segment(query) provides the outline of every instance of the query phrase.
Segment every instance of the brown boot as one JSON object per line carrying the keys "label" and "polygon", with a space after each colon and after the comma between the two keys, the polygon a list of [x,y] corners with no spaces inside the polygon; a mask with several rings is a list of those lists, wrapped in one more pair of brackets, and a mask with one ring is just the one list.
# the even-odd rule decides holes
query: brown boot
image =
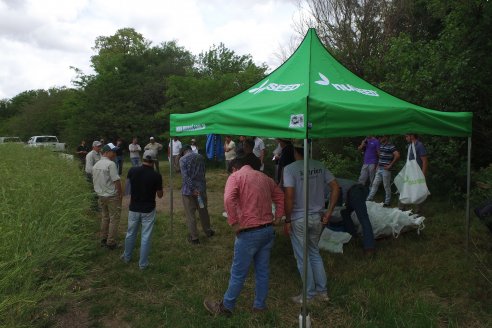
{"label": "brown boot", "polygon": [[220,315],[225,316],[230,316],[232,315],[232,311],[231,311],[224,306],[222,301],[213,300],[209,299],[205,299],[203,305],[204,303],[204,306],[207,310],[209,312],[213,315],[216,316]]}

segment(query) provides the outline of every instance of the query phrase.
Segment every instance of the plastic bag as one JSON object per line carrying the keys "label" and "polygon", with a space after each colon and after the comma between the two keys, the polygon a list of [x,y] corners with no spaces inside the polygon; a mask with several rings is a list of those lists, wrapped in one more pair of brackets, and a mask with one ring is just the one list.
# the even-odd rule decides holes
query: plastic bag
{"label": "plastic bag", "polygon": [[[416,155],[414,144],[412,143],[409,150],[406,164],[394,179],[394,183],[400,194],[399,199],[402,204],[419,204],[423,202],[430,193],[427,187],[424,175],[420,167],[415,159]],[[414,156],[413,160],[409,160],[410,151],[413,151]]]}

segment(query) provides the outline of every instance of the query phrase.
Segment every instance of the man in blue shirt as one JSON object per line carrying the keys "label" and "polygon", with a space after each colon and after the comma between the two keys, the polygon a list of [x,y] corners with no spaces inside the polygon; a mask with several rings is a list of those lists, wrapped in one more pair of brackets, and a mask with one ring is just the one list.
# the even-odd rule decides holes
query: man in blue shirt
{"label": "man in blue shirt", "polygon": [[[185,144],[182,148],[183,155],[179,160],[179,164],[182,177],[182,194],[183,204],[186,216],[189,233],[188,241],[193,244],[199,244],[199,238],[195,216],[195,212],[198,211],[203,231],[208,237],[212,237],[215,233],[210,226],[210,220],[207,205],[206,183],[205,176],[205,164],[203,156],[193,152],[191,146]],[[199,204],[200,197],[201,199]]]}

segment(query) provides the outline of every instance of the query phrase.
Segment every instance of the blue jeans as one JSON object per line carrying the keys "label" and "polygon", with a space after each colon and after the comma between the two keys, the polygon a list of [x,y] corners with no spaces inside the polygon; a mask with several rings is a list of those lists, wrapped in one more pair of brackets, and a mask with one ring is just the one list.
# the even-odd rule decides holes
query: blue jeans
{"label": "blue jeans", "polygon": [[384,203],[388,205],[390,204],[391,200],[391,171],[387,170],[383,168],[379,168],[374,179],[370,192],[367,198],[368,201],[372,201],[378,189],[381,182],[382,180],[385,191],[385,198]]}
{"label": "blue jeans", "polygon": [[139,267],[144,270],[148,265],[148,255],[150,251],[152,234],[156,213],[155,208],[152,212],[148,213],[133,212],[129,210],[128,221],[128,228],[125,240],[125,248],[123,256],[124,261],[127,262],[131,261],[132,254],[140,224],[142,225],[141,236],[141,245],[140,250]]}
{"label": "blue jeans", "polygon": [[[308,216],[308,243],[307,247],[308,251],[307,280],[307,298],[309,299],[313,298],[316,294],[327,292],[327,279],[322,258],[320,256],[318,244],[322,229],[321,216],[318,214]],[[293,220],[291,225],[292,231],[290,237],[299,272],[303,278],[303,258],[304,236],[304,219],[300,219],[296,220]]]}
{"label": "blue jeans", "polygon": [[248,231],[240,233],[235,237],[233,262],[231,268],[231,273],[228,288],[224,295],[223,303],[226,308],[232,311],[240,294],[252,262],[254,262],[255,276],[255,299],[253,304],[253,308],[262,309],[266,308],[266,299],[268,294],[269,278],[269,268],[270,254],[274,243],[275,233],[272,226],[268,226],[257,230]]}
{"label": "blue jeans", "polygon": [[346,202],[346,208],[341,211],[341,215],[343,219],[345,230],[352,235],[356,236],[355,226],[351,218],[351,214],[354,210],[362,229],[363,241],[364,249],[366,250],[375,248],[375,244],[373,230],[368,214],[366,204],[366,196],[367,192],[365,186],[358,184],[360,185],[355,185],[349,189]]}
{"label": "blue jeans", "polygon": [[132,167],[137,167],[141,165],[140,162],[140,158],[138,157],[131,157],[133,158],[129,158],[131,159]]}

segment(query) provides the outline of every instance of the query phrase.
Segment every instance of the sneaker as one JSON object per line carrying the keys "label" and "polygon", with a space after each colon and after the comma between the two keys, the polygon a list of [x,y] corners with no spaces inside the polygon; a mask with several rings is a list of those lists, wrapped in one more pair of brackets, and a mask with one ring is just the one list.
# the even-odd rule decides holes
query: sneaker
{"label": "sneaker", "polygon": [[[291,298],[292,301],[297,304],[302,304],[303,296],[304,295],[300,294],[299,295],[292,297]],[[307,303],[311,303],[313,300],[313,298],[307,298]]]}
{"label": "sneaker", "polygon": [[327,293],[328,292],[320,292],[316,294],[315,298],[319,300],[324,302],[328,302],[330,299]]}
{"label": "sneaker", "polygon": [[215,316],[221,315],[224,316],[230,316],[232,315],[232,311],[228,309],[224,306],[222,301],[218,301],[209,299],[205,299],[203,303],[206,310]]}
{"label": "sneaker", "polygon": [[389,204],[384,203],[383,206],[383,207],[387,208],[392,206]]}
{"label": "sneaker", "polygon": [[126,264],[127,264],[131,261],[129,260],[127,260],[124,255],[123,253],[120,257],[121,260]]}
{"label": "sneaker", "polygon": [[215,231],[211,229],[207,232],[207,237],[209,237],[209,238],[215,235]]}

